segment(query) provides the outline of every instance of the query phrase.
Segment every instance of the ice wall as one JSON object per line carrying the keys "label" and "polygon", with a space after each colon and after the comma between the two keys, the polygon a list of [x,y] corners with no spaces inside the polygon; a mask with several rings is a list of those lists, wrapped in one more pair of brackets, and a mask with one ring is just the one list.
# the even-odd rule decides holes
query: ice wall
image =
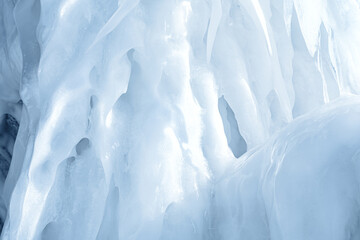
{"label": "ice wall", "polygon": [[360,47],[360,2],[355,0],[33,0],[0,0],[0,199],[1,239],[246,239],[360,239],[360,96]]}

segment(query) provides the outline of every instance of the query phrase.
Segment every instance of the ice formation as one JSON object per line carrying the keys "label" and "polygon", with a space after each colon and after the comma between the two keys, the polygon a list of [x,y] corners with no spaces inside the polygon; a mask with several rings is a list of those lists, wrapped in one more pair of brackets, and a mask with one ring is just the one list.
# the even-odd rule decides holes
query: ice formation
{"label": "ice formation", "polygon": [[59,239],[150,239],[175,240],[196,239],[351,240],[360,239],[360,96],[360,0],[49,0],[0,0],[0,199],[1,239],[17,240],[32,239],[54,240]]}

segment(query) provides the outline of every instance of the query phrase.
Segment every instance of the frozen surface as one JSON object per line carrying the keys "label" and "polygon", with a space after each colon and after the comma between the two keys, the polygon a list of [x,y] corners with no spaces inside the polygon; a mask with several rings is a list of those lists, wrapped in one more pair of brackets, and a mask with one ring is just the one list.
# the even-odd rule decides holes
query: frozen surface
{"label": "frozen surface", "polygon": [[202,239],[343,240],[360,240],[360,95],[360,0],[105,0],[0,0],[0,214],[1,240],[128,239],[196,240]]}

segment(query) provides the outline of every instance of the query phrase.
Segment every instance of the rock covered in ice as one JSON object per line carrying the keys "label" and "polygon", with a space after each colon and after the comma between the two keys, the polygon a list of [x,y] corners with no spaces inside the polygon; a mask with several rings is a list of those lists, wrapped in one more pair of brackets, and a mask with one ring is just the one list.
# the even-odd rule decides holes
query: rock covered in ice
{"label": "rock covered in ice", "polygon": [[158,0],[19,0],[15,1],[3,0],[0,4],[0,218],[3,239],[360,239],[360,205],[359,118],[360,70],[355,63],[360,62],[360,3],[355,0]]}

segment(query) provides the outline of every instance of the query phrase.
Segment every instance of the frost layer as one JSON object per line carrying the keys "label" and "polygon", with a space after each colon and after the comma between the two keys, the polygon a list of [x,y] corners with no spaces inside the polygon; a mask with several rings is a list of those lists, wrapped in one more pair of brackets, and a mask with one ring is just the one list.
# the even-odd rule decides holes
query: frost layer
{"label": "frost layer", "polygon": [[356,0],[142,0],[2,0],[0,6],[0,214],[3,239],[265,239],[360,239],[360,101],[358,96],[360,92],[360,3]]}

